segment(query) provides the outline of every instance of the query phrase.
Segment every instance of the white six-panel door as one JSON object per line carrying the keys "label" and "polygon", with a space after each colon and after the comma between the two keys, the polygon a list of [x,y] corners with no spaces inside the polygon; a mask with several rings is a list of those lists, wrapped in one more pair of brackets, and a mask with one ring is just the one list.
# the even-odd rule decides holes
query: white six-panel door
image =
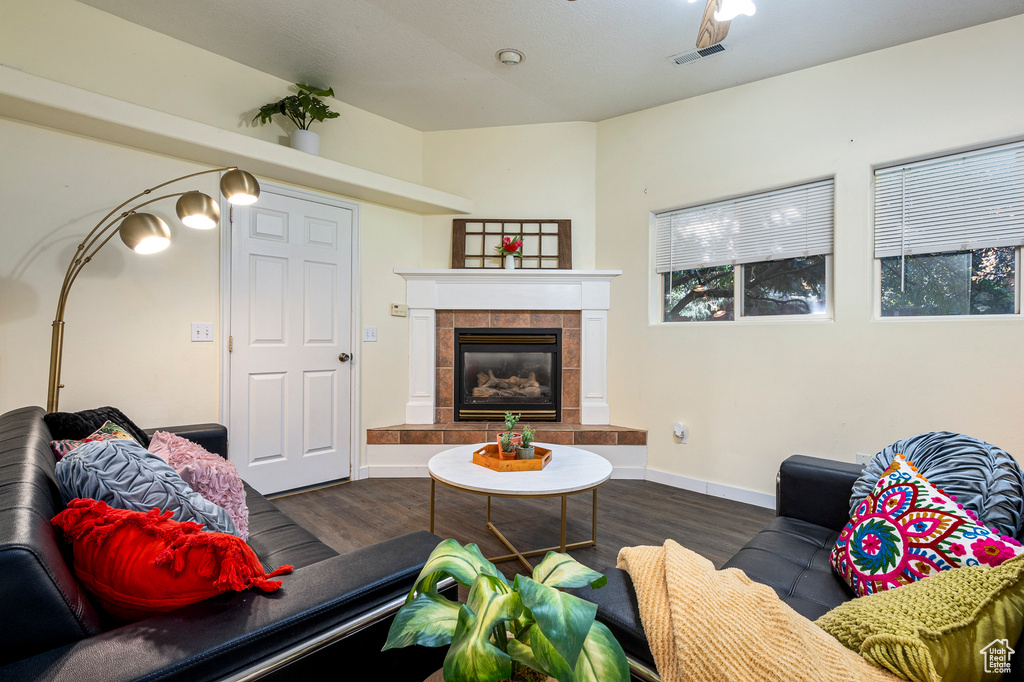
{"label": "white six-panel door", "polygon": [[350,476],[350,419],[352,362],[345,359],[351,353],[352,257],[354,210],[263,190],[256,205],[233,208],[230,311],[232,347],[229,357],[229,418],[230,457],[243,478],[265,495]]}

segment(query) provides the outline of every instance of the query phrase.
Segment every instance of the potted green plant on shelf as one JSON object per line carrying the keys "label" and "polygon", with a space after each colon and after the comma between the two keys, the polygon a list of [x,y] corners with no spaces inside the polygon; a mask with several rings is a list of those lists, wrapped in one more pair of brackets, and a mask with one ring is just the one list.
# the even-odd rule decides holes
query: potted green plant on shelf
{"label": "potted green plant on shelf", "polygon": [[296,83],[299,92],[262,106],[252,122],[259,120],[262,125],[272,121],[274,115],[283,115],[294,123],[297,128],[290,133],[291,147],[313,154],[319,153],[319,135],[309,130],[311,123],[339,117],[339,113],[330,110],[329,106],[320,99],[320,97],[334,97],[333,88],[319,89],[312,86]]}
{"label": "potted green plant on shelf", "polygon": [[535,430],[528,426],[524,428],[521,436],[521,440],[516,452],[516,458],[524,460],[529,459],[533,459],[535,451],[533,445]]}
{"label": "potted green plant on shelf", "polygon": [[[624,652],[607,627],[595,620],[597,605],[564,592],[556,588],[591,586],[596,589],[606,584],[606,578],[563,553],[549,552],[534,569],[531,577],[517,575],[511,583],[482,554],[475,543],[462,547],[453,539],[445,539],[431,553],[404,605],[395,616],[383,650],[414,645],[435,647],[449,645],[443,668],[445,682],[524,682],[552,677],[561,682],[629,682],[629,671]],[[470,590],[465,604],[450,601],[437,591],[438,582],[449,576]]]}

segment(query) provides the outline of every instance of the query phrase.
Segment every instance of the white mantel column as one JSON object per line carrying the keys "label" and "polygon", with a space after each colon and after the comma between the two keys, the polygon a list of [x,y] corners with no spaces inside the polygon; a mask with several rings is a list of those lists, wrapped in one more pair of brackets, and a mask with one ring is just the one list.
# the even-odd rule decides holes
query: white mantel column
{"label": "white mantel column", "polygon": [[435,310],[431,309],[409,309],[410,326],[410,373],[409,398],[406,408],[406,424],[433,424],[435,416],[435,346],[436,342],[435,319]]}

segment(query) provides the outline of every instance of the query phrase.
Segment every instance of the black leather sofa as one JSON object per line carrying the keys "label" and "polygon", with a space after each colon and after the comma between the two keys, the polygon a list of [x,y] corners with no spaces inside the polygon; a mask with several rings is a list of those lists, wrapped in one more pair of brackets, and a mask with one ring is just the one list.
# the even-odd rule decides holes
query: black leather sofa
{"label": "black leather sofa", "polygon": [[[854,484],[861,472],[862,466],[795,454],[783,462],[777,477],[777,516],[722,567],[742,569],[752,580],[772,587],[784,602],[809,619],[814,620],[833,608],[853,598],[854,594],[829,564],[831,549],[850,516],[849,502]],[[601,569],[608,578],[608,584],[598,591],[585,588],[572,591],[581,597],[597,603],[599,607],[597,619],[607,625],[622,645],[628,657],[633,678],[653,682],[659,680],[641,622],[635,593],[627,573],[615,568]],[[1019,656],[1011,659],[1011,671],[1003,680],[1024,680]],[[1023,652],[1023,637],[1013,648]]]}
{"label": "black leather sofa", "polygon": [[[413,647],[380,653],[391,620],[439,538],[422,530],[340,555],[290,519],[256,491],[246,485],[250,522],[249,542],[268,570],[282,564],[294,564],[294,573],[281,577],[285,585],[276,593],[230,593],[122,627],[108,627],[76,581],[65,544],[56,537],[49,520],[63,508],[55,479],[55,462],[41,408],[31,406],[0,415],[0,605],[0,680],[91,680],[114,682],[121,680],[288,680],[306,678],[421,680],[442,666],[444,650]],[[206,450],[227,456],[227,433],[223,425],[207,424],[164,428],[200,443]],[[454,598],[454,582],[447,583],[444,592]]]}

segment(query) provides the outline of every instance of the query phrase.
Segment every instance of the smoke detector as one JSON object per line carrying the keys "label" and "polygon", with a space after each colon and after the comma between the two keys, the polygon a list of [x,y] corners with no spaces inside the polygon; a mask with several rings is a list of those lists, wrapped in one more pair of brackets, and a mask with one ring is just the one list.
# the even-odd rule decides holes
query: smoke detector
{"label": "smoke detector", "polygon": [[509,66],[513,66],[518,64],[525,60],[525,56],[521,51],[510,48],[505,48],[500,50],[496,54],[496,58],[502,63]]}

